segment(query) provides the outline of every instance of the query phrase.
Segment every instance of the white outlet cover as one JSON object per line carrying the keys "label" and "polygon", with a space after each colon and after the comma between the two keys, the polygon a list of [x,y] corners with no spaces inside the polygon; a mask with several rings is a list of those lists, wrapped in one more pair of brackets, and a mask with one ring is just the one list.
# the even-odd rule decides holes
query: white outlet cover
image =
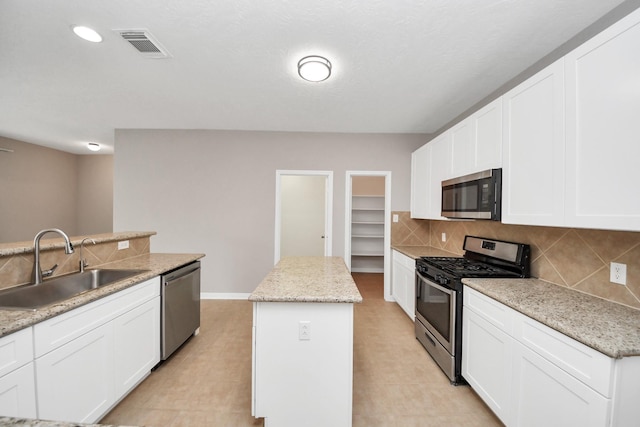
{"label": "white outlet cover", "polygon": [[393,222],[395,223],[399,222],[399,215],[397,214],[393,214]]}
{"label": "white outlet cover", "polygon": [[626,264],[611,262],[610,269],[610,282],[619,284],[626,285],[626,269],[627,265]]}
{"label": "white outlet cover", "polygon": [[118,244],[118,250],[128,249],[129,247],[129,240],[124,240],[126,241],[119,241]]}
{"label": "white outlet cover", "polygon": [[299,340],[310,340],[311,338],[310,334],[311,332],[311,322],[309,321],[300,321],[299,324]]}
{"label": "white outlet cover", "polygon": [[442,242],[446,242],[446,233],[443,233],[442,232],[441,237]]}

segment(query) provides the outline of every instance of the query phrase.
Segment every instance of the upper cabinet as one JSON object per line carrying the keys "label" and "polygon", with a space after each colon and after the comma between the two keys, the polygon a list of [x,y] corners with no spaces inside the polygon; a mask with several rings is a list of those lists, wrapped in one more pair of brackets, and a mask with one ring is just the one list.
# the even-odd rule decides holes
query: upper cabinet
{"label": "upper cabinet", "polygon": [[412,193],[412,206],[421,207],[419,218],[440,219],[441,180],[493,168],[503,167],[502,218],[503,223],[518,224],[640,231],[640,201],[636,187],[640,180],[638,130],[637,122],[640,103],[640,8],[442,134],[427,144],[431,151],[422,153],[429,161],[418,161],[417,150],[412,166],[419,170],[420,178],[429,177],[428,192],[421,180],[421,193]]}
{"label": "upper cabinet", "polygon": [[640,158],[640,140],[638,123],[640,110],[640,8],[565,56],[566,94],[566,186],[567,190],[566,211],[567,223],[580,227],[632,230],[640,230],[640,199],[637,188],[640,177],[638,162]]}
{"label": "upper cabinet", "polygon": [[421,219],[428,218],[429,210],[430,193],[429,178],[431,164],[431,144],[426,144],[412,153],[411,172],[411,217]]}
{"label": "upper cabinet", "polygon": [[503,223],[564,226],[564,128],[563,113],[564,107],[563,64],[560,60],[535,75],[503,96],[504,116],[502,218]]}
{"label": "upper cabinet", "polygon": [[489,169],[502,167],[502,98],[498,98],[453,127],[449,131],[451,135],[451,177],[461,176]]}

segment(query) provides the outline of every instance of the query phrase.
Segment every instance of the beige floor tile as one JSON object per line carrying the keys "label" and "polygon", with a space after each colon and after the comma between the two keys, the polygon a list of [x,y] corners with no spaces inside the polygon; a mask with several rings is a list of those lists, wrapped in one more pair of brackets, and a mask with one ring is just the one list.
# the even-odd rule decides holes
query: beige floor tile
{"label": "beige floor tile", "polygon": [[[470,426],[487,427],[503,425],[468,386],[454,387],[414,337],[413,323],[396,303],[384,301],[382,275],[358,273],[353,276],[365,300],[354,307],[354,327],[353,427]],[[103,419],[102,423],[154,427],[185,427],[208,426],[239,427],[262,426],[264,420],[251,417],[251,344],[252,304],[247,301],[202,300],[200,334],[192,338],[167,361],[154,370],[146,380]]]}

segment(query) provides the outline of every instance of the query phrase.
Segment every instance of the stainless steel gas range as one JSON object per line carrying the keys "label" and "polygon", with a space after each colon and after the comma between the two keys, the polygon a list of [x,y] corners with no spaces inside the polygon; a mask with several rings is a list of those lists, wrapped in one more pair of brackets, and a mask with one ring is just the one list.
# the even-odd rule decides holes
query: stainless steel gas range
{"label": "stainless steel gas range", "polygon": [[416,312],[415,329],[416,337],[448,377],[454,385],[467,383],[461,375],[462,345],[462,278],[507,278],[530,277],[530,249],[529,245],[470,236],[466,236],[463,247],[465,251],[463,257],[423,257],[416,260]]}

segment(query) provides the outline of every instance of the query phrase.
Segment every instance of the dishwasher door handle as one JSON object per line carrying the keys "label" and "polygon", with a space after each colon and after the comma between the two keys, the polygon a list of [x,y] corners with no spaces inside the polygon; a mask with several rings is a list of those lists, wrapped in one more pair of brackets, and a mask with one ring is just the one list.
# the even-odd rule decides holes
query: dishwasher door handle
{"label": "dishwasher door handle", "polygon": [[166,286],[172,282],[194,273],[201,269],[199,263],[193,263],[196,264],[190,267],[192,268],[184,268],[176,272],[168,274],[163,276],[163,280]]}

